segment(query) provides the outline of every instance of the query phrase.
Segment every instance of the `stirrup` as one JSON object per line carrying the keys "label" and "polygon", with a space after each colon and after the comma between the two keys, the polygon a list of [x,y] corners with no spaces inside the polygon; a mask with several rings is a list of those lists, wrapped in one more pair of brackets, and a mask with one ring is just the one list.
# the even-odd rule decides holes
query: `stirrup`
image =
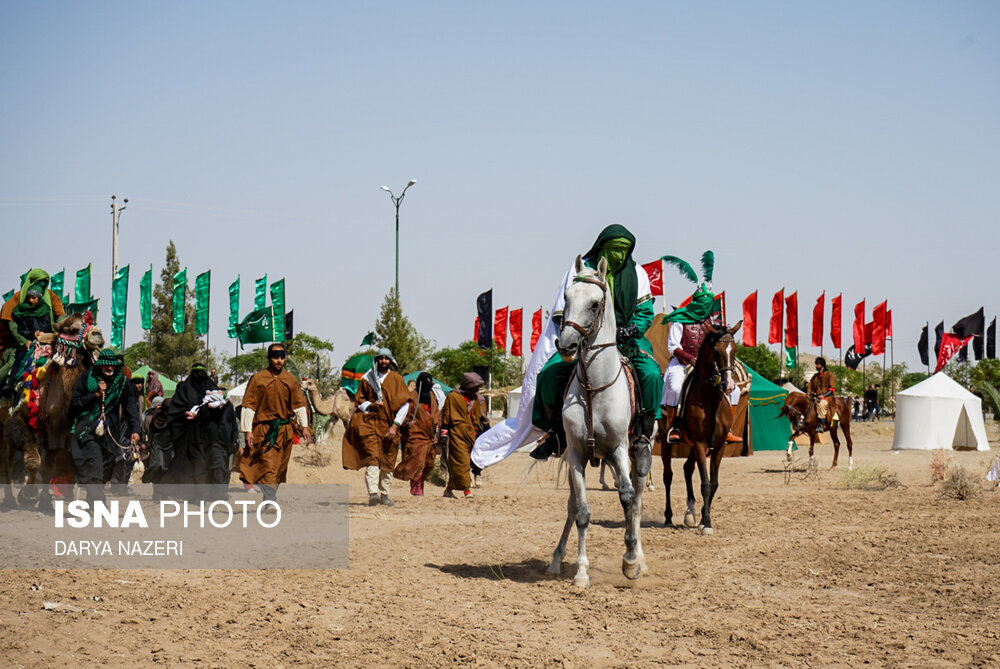
{"label": "stirrup", "polygon": [[667,443],[672,444],[676,444],[681,443],[681,438],[679,432],[675,427],[672,426],[668,429],[666,437]]}

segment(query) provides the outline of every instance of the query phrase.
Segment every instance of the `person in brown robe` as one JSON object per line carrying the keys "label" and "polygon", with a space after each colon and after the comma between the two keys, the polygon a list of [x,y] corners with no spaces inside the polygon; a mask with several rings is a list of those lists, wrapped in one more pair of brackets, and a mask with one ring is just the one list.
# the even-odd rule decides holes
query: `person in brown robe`
{"label": "person in brown robe", "polygon": [[484,383],[478,374],[469,372],[463,375],[459,388],[452,390],[446,397],[442,411],[441,423],[442,429],[448,431],[447,461],[449,472],[449,481],[443,494],[447,497],[457,497],[456,491],[463,491],[465,498],[471,498],[471,452],[477,436],[484,429],[487,414],[485,400],[478,392]]}
{"label": "person in brown robe", "polygon": [[395,370],[396,364],[390,349],[380,348],[374,357],[372,367],[360,381],[356,395],[358,405],[342,440],[342,460],[344,468],[354,470],[365,469],[365,483],[370,505],[394,506],[389,497],[390,485],[397,458],[400,433],[400,428],[409,413],[411,402],[410,392],[402,376]]}
{"label": "person in brown robe", "polygon": [[440,413],[436,397],[432,391],[433,379],[429,373],[423,372],[417,377],[415,390],[411,393],[409,413],[401,428],[402,440],[402,459],[393,472],[396,479],[411,481],[410,494],[416,496],[423,496],[423,483],[434,465]]}
{"label": "person in brown robe", "polygon": [[815,362],[816,374],[809,380],[807,391],[816,404],[816,410],[818,419],[817,432],[822,432],[829,428],[832,422],[836,422],[840,418],[835,413],[832,417],[832,421],[829,420],[830,408],[829,401],[835,396],[835,380],[833,374],[827,369],[825,359],[819,356]]}
{"label": "person in brown robe", "polygon": [[[244,446],[241,453],[240,476],[243,483],[257,485],[266,501],[276,499],[278,484],[285,482],[295,432],[301,431],[307,442],[313,438],[308,422],[305,399],[298,379],[283,369],[287,355],[283,343],[272,343],[268,349],[268,368],[253,375],[247,385],[240,415],[240,430],[244,435]],[[300,430],[293,428],[293,419]]]}

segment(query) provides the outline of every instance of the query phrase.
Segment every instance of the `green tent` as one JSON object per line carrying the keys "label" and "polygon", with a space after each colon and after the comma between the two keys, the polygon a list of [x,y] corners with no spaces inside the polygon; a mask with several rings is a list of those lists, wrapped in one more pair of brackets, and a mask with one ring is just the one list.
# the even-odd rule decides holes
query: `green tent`
{"label": "green tent", "polygon": [[785,450],[791,435],[790,421],[778,415],[789,392],[765,379],[744,363],[751,377],[751,385],[749,395],[749,409],[752,432],[752,451],[762,451]]}
{"label": "green tent", "polygon": [[360,380],[372,367],[373,356],[368,354],[356,354],[347,360],[344,364],[341,371],[341,387],[348,391],[352,396],[356,394]]}
{"label": "green tent", "polygon": [[[158,371],[159,375],[158,379],[163,386],[165,398],[172,397],[175,391],[177,383],[164,375]],[[149,366],[143,365],[143,366],[132,371],[132,378],[141,377],[145,382],[148,372],[152,370]]]}
{"label": "green tent", "polygon": [[[452,388],[436,378],[432,377],[433,382],[439,384],[445,394],[446,395],[451,392]],[[415,381],[421,372],[417,371],[403,376],[404,380],[408,385],[411,381]]]}

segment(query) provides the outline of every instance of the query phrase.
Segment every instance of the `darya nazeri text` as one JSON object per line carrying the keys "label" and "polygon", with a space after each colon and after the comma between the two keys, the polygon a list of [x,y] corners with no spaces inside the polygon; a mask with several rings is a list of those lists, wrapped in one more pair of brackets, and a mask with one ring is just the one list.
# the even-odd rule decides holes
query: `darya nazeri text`
{"label": "darya nazeri text", "polygon": [[[56,540],[54,548],[54,555],[60,556],[183,556],[183,540],[147,540],[117,541],[116,544],[108,540],[92,541],[88,540],[68,541]],[[116,547],[118,552],[113,552]]]}

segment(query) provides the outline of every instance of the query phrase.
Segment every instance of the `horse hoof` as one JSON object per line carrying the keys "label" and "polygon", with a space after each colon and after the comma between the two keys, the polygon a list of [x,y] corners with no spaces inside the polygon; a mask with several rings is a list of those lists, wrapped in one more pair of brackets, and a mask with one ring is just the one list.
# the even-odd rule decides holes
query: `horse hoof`
{"label": "horse hoof", "polygon": [[622,564],[622,572],[625,577],[631,580],[635,580],[639,578],[643,569],[643,565],[641,561],[638,561],[631,563],[623,559]]}
{"label": "horse hoof", "polygon": [[589,576],[576,576],[574,579],[574,586],[581,588],[588,588],[590,584]]}
{"label": "horse hoof", "polygon": [[685,526],[690,527],[695,527],[698,525],[693,514],[686,514],[684,518],[684,522]]}
{"label": "horse hoof", "polygon": [[704,536],[713,535],[714,533],[713,528],[711,527],[701,527],[700,530],[701,535]]}
{"label": "horse hoof", "polygon": [[561,575],[561,564],[553,562],[546,568],[546,573],[552,575]]}
{"label": "horse hoof", "polygon": [[16,500],[20,507],[32,507],[38,502],[38,498],[37,494],[28,494],[27,487],[16,494]]}

